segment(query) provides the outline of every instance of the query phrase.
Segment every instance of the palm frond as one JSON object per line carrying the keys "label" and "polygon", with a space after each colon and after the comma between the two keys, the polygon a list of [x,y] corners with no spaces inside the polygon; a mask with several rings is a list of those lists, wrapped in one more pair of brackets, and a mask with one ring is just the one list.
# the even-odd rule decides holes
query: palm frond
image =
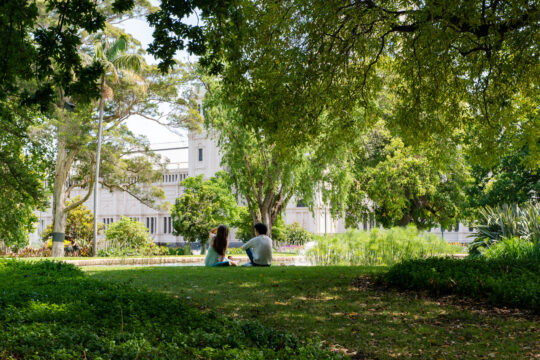
{"label": "palm frond", "polygon": [[138,72],[142,70],[144,66],[144,59],[141,55],[137,54],[120,54],[110,61],[118,68],[121,69],[126,69]]}
{"label": "palm frond", "polygon": [[123,53],[127,50],[128,46],[128,39],[124,34],[117,39],[111,43],[107,47],[106,53],[105,54],[107,58],[111,60],[117,57],[118,55]]}

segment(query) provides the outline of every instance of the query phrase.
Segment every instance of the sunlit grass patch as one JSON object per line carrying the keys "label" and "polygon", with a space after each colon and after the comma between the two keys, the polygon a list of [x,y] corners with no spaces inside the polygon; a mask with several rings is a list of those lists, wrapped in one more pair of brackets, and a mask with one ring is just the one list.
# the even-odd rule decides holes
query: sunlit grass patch
{"label": "sunlit grass patch", "polygon": [[346,349],[346,353],[354,353],[367,359],[417,358],[424,359],[457,359],[486,357],[494,351],[499,359],[527,359],[526,353],[533,350],[540,354],[539,330],[533,330],[531,326],[538,328],[536,320],[525,317],[507,316],[501,317],[491,312],[464,308],[432,298],[371,287],[361,287],[359,280],[371,274],[380,274],[386,271],[386,267],[276,267],[261,269],[231,268],[226,271],[194,267],[172,268],[154,268],[141,269],[93,269],[88,271],[93,277],[121,282],[129,281],[134,286],[175,294],[205,312],[215,312],[238,319],[256,319],[275,329],[284,329],[305,338],[317,337],[335,349]]}
{"label": "sunlit grass patch", "polygon": [[[0,359],[195,359],[331,359],[337,356],[307,338],[300,340],[296,335],[271,329],[255,321],[245,321],[225,318],[212,311],[202,311],[189,301],[190,296],[176,294],[172,296],[129,286],[145,276],[144,270],[126,283],[106,282],[90,278],[75,266],[47,261],[29,262],[0,260]],[[205,293],[202,299],[220,298],[223,294],[217,287]],[[199,285],[192,283],[191,291],[196,291]]]}

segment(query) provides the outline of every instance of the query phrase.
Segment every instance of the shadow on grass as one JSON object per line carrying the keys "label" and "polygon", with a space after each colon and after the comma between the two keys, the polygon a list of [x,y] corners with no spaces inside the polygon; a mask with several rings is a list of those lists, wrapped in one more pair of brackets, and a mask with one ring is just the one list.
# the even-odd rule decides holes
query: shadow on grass
{"label": "shadow on grass", "polygon": [[493,314],[470,311],[454,305],[438,303],[436,299],[415,296],[414,294],[358,287],[358,278],[385,270],[382,268],[344,267],[281,267],[244,269],[240,268],[217,269],[209,268],[155,268],[110,269],[88,270],[92,276],[168,293],[206,312],[216,312],[232,318],[247,319],[256,319],[275,329],[284,329],[304,338],[318,337],[336,349],[360,359],[420,358],[431,359],[437,358],[452,359],[492,357],[512,359],[529,358],[529,354],[539,354],[540,349],[538,324],[533,320],[517,317],[500,317]]}
{"label": "shadow on grass", "polygon": [[226,319],[215,314],[202,312],[180,300],[162,293],[146,291],[121,284],[93,279],[71,265],[49,262],[34,263],[15,261],[0,261],[0,359],[219,359],[335,359],[334,354],[313,344],[302,343],[292,334],[275,331],[259,323]]}

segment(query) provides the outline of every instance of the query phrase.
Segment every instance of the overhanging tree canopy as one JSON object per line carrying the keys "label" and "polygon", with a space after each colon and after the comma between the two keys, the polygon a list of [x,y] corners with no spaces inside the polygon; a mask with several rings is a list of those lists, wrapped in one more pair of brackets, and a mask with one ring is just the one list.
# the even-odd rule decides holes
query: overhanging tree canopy
{"label": "overhanging tree canopy", "polygon": [[[202,61],[212,71],[221,71],[225,90],[240,110],[247,125],[265,127],[267,134],[274,134],[284,141],[309,141],[311,135],[320,133],[328,126],[342,129],[345,136],[349,125],[359,119],[352,116],[352,109],[362,108],[369,110],[382,88],[395,94],[394,115],[389,125],[410,138],[416,138],[433,146],[441,135],[468,142],[474,159],[488,163],[505,150],[498,140],[503,136],[508,143],[530,146],[529,166],[537,166],[540,155],[537,144],[539,132],[537,96],[540,71],[538,51],[540,11],[538,3],[522,0],[422,1],[371,0],[359,1],[332,0],[328,1],[293,0],[276,2],[245,0],[211,6],[204,1],[193,1],[187,6],[173,7],[171,1],[163,1],[167,6],[151,18],[156,26],[156,37],[150,51],[163,59],[166,68],[175,51],[186,44],[178,40],[185,36],[195,40],[189,50],[204,55]],[[206,23],[204,30],[180,24],[182,17],[199,5],[201,14]],[[288,116],[291,110],[277,116],[264,117],[270,107],[283,111],[289,106],[302,116]],[[280,104],[267,101],[274,90],[291,92]],[[335,122],[321,122],[318,115],[323,111],[333,115]],[[387,79],[384,74],[390,72],[398,76]]]}

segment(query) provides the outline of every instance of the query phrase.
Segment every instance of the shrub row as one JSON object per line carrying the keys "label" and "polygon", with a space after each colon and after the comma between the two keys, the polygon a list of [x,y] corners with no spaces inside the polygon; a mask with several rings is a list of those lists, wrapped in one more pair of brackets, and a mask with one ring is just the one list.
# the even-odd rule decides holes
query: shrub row
{"label": "shrub row", "polygon": [[413,290],[427,290],[435,295],[454,294],[485,300],[495,305],[528,308],[540,313],[540,262],[511,260],[469,259],[462,260],[446,258],[430,258],[428,259],[409,260],[395,265],[386,273],[382,275],[382,280],[388,284],[402,289]]}
{"label": "shrub row", "polygon": [[320,348],[317,344],[307,341],[301,343],[295,335],[273,331],[258,323],[237,321],[206,313],[185,306],[181,300],[164,295],[132,288],[124,284],[114,284],[89,278],[78,269],[70,265],[46,261],[29,263],[12,260],[0,260],[0,359],[203,359],[334,359],[340,356]]}

